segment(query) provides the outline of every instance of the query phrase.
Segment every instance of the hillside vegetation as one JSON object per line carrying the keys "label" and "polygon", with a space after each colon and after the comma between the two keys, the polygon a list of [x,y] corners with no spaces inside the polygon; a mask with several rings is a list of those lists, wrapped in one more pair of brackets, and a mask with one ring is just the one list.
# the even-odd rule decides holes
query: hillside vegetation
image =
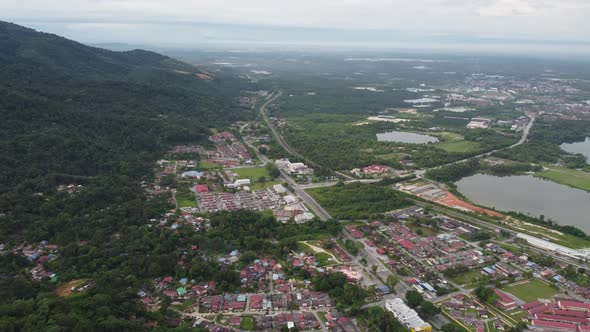
{"label": "hillside vegetation", "polygon": [[140,50],[116,52],[86,46],[58,36],[39,32],[0,21],[0,118],[0,195],[15,188],[39,191],[49,190],[46,180],[53,175],[88,176],[116,173],[140,175],[145,162],[153,159],[171,143],[202,140],[208,126],[234,121],[248,115],[237,107],[237,103],[240,81],[227,75],[206,81],[196,76],[200,71],[196,68],[159,54]]}
{"label": "hillside vegetation", "polygon": [[[68,297],[59,297],[55,294],[56,284],[32,281],[28,272],[33,266],[22,256],[5,251],[0,257],[0,331],[105,331],[144,330],[146,320],[155,321],[165,330],[164,316],[148,312],[137,304],[136,291],[148,278],[165,274],[175,275],[178,242],[187,238],[166,229],[147,230],[143,225],[171,207],[166,198],[147,200],[139,181],[151,177],[154,162],[173,144],[204,141],[211,126],[225,126],[236,120],[248,118],[251,114],[237,106],[238,96],[245,83],[222,71],[203,75],[199,69],[159,54],[145,51],[115,52],[89,47],[61,37],[36,31],[0,21],[0,166],[0,243],[8,248],[45,241],[59,246],[59,257],[48,264],[60,281],[92,279],[94,287],[87,292]],[[68,183],[83,184],[85,189],[75,195],[58,193],[55,186]],[[216,264],[209,270],[220,271]]]}

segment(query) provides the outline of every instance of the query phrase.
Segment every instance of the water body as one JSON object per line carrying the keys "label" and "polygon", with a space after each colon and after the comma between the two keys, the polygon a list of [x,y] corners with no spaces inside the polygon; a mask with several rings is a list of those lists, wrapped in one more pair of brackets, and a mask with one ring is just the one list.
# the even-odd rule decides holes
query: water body
{"label": "water body", "polygon": [[394,131],[389,132],[377,134],[377,140],[383,142],[388,142],[409,143],[418,144],[435,143],[439,141],[437,137],[426,135],[408,132]]}
{"label": "water body", "polygon": [[568,143],[564,143],[559,146],[565,151],[576,154],[579,153],[583,154],[586,158],[587,163],[590,163],[590,138],[588,137],[582,142]]}
{"label": "water body", "polygon": [[494,207],[499,210],[520,212],[537,217],[544,215],[546,219],[551,219],[561,224],[575,226],[590,234],[590,193],[534,177],[530,175],[500,177],[480,174],[461,179],[457,184],[458,190],[472,201],[485,206]]}

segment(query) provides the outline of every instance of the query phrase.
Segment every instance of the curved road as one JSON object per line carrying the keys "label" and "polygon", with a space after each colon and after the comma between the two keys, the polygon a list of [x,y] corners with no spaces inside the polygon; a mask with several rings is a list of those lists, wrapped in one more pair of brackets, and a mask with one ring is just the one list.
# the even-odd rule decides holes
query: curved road
{"label": "curved road", "polygon": [[[279,90],[275,95],[274,91],[269,98],[260,108],[260,114],[278,143],[289,153],[303,160],[309,164],[316,167],[321,167],[321,166],[305,157],[290,147],[273,125],[266,113],[266,108],[277,99],[282,96],[282,91]],[[422,170],[418,170],[414,173],[419,177],[423,176],[426,171],[430,169],[437,169],[446,166],[463,162],[473,158],[480,158],[489,156],[494,153],[501,150],[515,147],[521,145],[527,141],[530,130],[534,124],[535,118],[527,113],[526,115],[530,120],[523,130],[523,133],[519,141],[515,144],[490,151],[474,156],[460,160]],[[349,180],[357,180],[352,177],[344,173],[335,171],[335,173]]]}
{"label": "curved road", "polygon": [[489,156],[498,151],[502,150],[516,147],[523,144],[527,141],[530,130],[534,123],[535,119],[536,118],[528,114],[526,115],[530,120],[523,130],[523,134],[518,142],[512,145],[505,147],[503,147],[490,151],[474,156],[460,160],[445,164],[421,170],[416,171],[415,173],[417,176],[421,176],[427,171],[431,169],[436,169],[444,167],[450,165],[461,163],[474,158],[480,158]]}
{"label": "curved road", "polygon": [[[260,113],[267,126],[271,131],[276,140],[286,151],[292,155],[297,157],[309,164],[319,169],[321,166],[305,157],[293,149],[288,144],[276,129],[273,125],[266,113],[266,109],[268,105],[269,105],[281,96],[282,96],[282,90],[275,94],[271,94],[270,98],[260,107]],[[335,173],[341,176],[350,180],[356,180],[350,176],[340,172],[335,171]]]}

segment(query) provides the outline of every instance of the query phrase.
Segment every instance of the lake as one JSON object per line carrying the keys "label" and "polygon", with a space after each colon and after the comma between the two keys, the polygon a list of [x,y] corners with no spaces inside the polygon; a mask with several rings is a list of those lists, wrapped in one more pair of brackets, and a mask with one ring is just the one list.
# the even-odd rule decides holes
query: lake
{"label": "lake", "polygon": [[561,224],[575,226],[590,234],[590,193],[534,177],[530,175],[500,177],[481,174],[464,178],[457,182],[458,190],[475,203],[505,211],[512,211],[524,213],[537,217],[544,215],[546,219],[551,219]]}
{"label": "lake", "polygon": [[437,137],[426,135],[408,132],[394,131],[389,132],[377,134],[377,140],[383,142],[388,142],[409,143],[418,144],[435,143],[439,141]]}
{"label": "lake", "polygon": [[586,158],[587,163],[590,163],[590,138],[587,137],[583,142],[568,143],[564,143],[560,145],[561,148],[566,151],[572,153],[579,153],[583,154]]}

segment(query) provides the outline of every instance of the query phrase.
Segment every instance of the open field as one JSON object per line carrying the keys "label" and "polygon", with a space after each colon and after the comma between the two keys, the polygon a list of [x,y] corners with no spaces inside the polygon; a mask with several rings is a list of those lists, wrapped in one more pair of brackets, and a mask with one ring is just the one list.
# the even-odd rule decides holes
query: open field
{"label": "open field", "polygon": [[76,279],[78,280],[73,280],[65,283],[56,288],[55,292],[58,296],[63,297],[67,297],[71,295],[72,293],[72,288],[77,286],[84,282],[84,279]]}
{"label": "open field", "polygon": [[447,191],[447,195],[439,199],[435,202],[454,208],[461,209],[466,209],[477,213],[484,214],[495,217],[504,217],[501,213],[470,204],[460,199],[452,193],[448,192]]}
{"label": "open field", "polygon": [[323,323],[326,323],[328,321],[326,316],[326,312],[322,311],[318,312],[317,313],[320,319]]}
{"label": "open field", "polygon": [[204,170],[217,169],[221,169],[221,167],[217,164],[209,162],[203,161],[199,161],[198,166],[199,169]]}
{"label": "open field", "polygon": [[177,191],[176,195],[176,199],[178,208],[189,207],[195,207],[196,205],[196,200],[193,194],[190,191],[181,189]]}
{"label": "open field", "polygon": [[569,234],[550,229],[539,225],[529,223],[525,223],[519,220],[512,218],[507,218],[505,226],[514,230],[538,237],[545,238],[553,242],[573,249],[590,248],[590,241],[586,239]]}
{"label": "open field", "polygon": [[530,302],[535,300],[539,298],[547,299],[553,296],[558,293],[557,289],[537,279],[532,279],[527,282],[521,283],[511,286],[505,286],[501,288],[501,289],[510,293],[517,297],[526,302]]}
{"label": "open field", "polygon": [[328,265],[339,264],[340,262],[333,254],[317,246],[315,241],[301,241],[299,247],[305,252],[309,254],[313,254],[315,257],[317,262],[319,266],[324,267]]}
{"label": "open field", "polygon": [[270,179],[271,177],[267,169],[263,167],[251,167],[249,168],[240,168],[232,169],[231,171],[239,175],[240,178],[244,179],[248,178],[252,180],[252,182],[254,182],[258,181],[261,177],[265,177],[266,179]]}
{"label": "open field", "polygon": [[[251,183],[250,188],[253,190],[265,189],[266,188],[274,185],[280,183],[280,181],[273,181],[267,169],[263,167],[252,167],[248,168],[240,168],[232,169],[231,171],[239,175],[240,179],[251,179]],[[261,182],[260,179],[264,179],[266,181]]]}
{"label": "open field", "polygon": [[466,141],[462,135],[458,133],[448,132],[433,132],[427,134],[435,136],[439,138],[441,142],[434,145],[437,147],[443,149],[448,152],[462,152],[460,153],[477,151],[481,147],[479,143],[471,141]]}
{"label": "open field", "polygon": [[240,324],[240,329],[245,330],[253,330],[254,328],[254,321],[252,317],[251,317],[246,316],[242,317],[242,320]]}
{"label": "open field", "polygon": [[480,144],[476,142],[468,141],[457,141],[455,142],[447,142],[439,143],[434,146],[436,146],[448,152],[463,152],[461,153],[476,151],[480,149]]}
{"label": "open field", "polygon": [[536,176],[562,184],[575,188],[587,191],[590,191],[590,173],[586,172],[562,167],[550,166],[544,165],[548,170],[543,171],[535,174]]}
{"label": "open field", "polygon": [[407,226],[415,233],[421,236],[428,237],[432,236],[436,236],[439,232],[434,229],[433,228],[419,225],[416,225],[412,223],[407,223],[406,226]]}
{"label": "open field", "polygon": [[468,285],[473,284],[476,279],[482,277],[482,274],[478,271],[480,270],[472,270],[449,278],[451,281],[459,285]]}
{"label": "open field", "polygon": [[316,188],[306,190],[309,194],[335,218],[340,219],[352,220],[357,219],[367,219],[389,211],[408,206],[409,202],[399,193],[388,186],[384,186],[369,184],[353,183],[353,184]]}
{"label": "open field", "polygon": [[404,159],[404,157],[411,157],[411,155],[404,153],[398,152],[394,152],[392,153],[377,155],[375,155],[375,157],[386,161],[391,161],[398,162]]}

